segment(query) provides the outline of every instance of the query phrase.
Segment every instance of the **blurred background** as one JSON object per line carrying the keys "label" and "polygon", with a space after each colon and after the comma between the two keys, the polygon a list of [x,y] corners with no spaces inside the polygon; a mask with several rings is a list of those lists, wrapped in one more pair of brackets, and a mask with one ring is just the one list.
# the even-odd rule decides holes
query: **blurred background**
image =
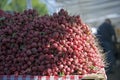
{"label": "blurred background", "polygon": [[0,0],[0,10],[3,10],[7,12],[7,13],[11,13],[11,14],[15,11],[20,12],[24,11],[26,9],[32,9],[32,8],[37,10],[38,11],[40,15],[50,14],[51,16],[54,12],[58,12],[61,8],[63,8],[68,11],[70,15],[80,15],[81,19],[87,24],[89,25],[93,34],[96,34],[97,32],[97,30],[100,24],[102,24],[106,18],[109,18],[112,22],[113,27],[114,25],[115,34],[116,32],[117,42],[116,40],[115,45],[116,55],[115,53],[116,59],[116,64],[114,72],[109,75],[108,76],[109,80],[119,80],[120,78],[120,0]]}

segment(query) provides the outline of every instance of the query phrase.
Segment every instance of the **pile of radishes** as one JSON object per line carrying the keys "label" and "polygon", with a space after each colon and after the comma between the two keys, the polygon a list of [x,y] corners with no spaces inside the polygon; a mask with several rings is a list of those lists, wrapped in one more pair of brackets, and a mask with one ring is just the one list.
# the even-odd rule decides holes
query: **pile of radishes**
{"label": "pile of radishes", "polygon": [[52,15],[39,16],[35,10],[27,10],[22,13],[14,13],[14,15],[9,14],[5,14],[5,15],[0,17],[0,75],[14,75],[12,74],[19,75],[39,75],[43,76],[56,75],[56,76],[61,75],[81,75],[94,73],[98,73],[99,70],[104,67],[104,64],[99,50],[96,44],[94,37],[91,32],[87,25],[82,22],[79,16],[72,16],[68,15],[67,11],[65,11],[62,9],[57,13],[55,13]]}

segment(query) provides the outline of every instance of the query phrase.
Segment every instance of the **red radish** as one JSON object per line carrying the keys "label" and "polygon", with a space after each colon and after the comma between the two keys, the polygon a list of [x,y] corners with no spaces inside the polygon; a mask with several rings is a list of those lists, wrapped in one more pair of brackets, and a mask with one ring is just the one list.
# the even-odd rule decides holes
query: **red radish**
{"label": "red radish", "polygon": [[73,74],[80,75],[85,74],[98,73],[98,70],[102,70],[105,66],[100,53],[101,53],[98,47],[97,47],[94,35],[91,32],[88,26],[82,22],[79,16],[71,16],[63,9],[62,9],[57,13],[52,14],[54,15],[49,15],[39,16],[35,10],[26,10],[22,13],[14,13],[14,15],[8,14],[0,14],[0,19],[2,15],[2,20],[0,20],[0,69],[0,74],[13,75],[13,74],[18,75],[42,75],[46,76],[53,75],[51,76],[66,75],[75,75]]}

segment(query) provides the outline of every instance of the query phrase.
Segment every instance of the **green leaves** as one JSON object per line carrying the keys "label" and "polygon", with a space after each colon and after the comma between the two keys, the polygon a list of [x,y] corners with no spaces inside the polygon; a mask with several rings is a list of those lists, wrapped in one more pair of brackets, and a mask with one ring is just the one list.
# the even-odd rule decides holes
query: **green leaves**
{"label": "green leaves", "polygon": [[7,3],[9,0],[0,0],[0,9],[1,9],[5,8]]}
{"label": "green leaves", "polygon": [[45,35],[45,32],[40,32],[40,35],[43,36]]}
{"label": "green leaves", "polygon": [[59,76],[65,76],[64,72],[59,72],[59,74],[58,72]]}
{"label": "green leaves", "polygon": [[25,45],[23,44],[21,45],[20,46],[20,50],[23,50],[25,47]]}
{"label": "green leaves", "polygon": [[91,69],[92,70],[96,67],[92,65],[88,67]]}
{"label": "green leaves", "polygon": [[16,33],[13,33],[12,35],[13,39],[16,35]]}
{"label": "green leaves", "polygon": [[[0,0],[0,9],[1,9],[5,11],[12,11],[21,12],[27,9],[26,5],[26,3],[27,5],[26,0]],[[47,9],[45,4],[39,2],[41,1],[37,0],[32,0],[32,5],[33,9],[36,9],[39,13],[41,15],[47,14]]]}
{"label": "green leaves", "polygon": [[0,17],[0,21],[5,19],[5,17]]}

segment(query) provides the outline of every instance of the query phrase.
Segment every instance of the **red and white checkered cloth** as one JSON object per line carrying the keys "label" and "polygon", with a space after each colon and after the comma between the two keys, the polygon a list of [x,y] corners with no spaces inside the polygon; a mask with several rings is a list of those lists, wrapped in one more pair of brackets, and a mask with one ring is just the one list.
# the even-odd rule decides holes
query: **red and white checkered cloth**
{"label": "red and white checkered cloth", "polygon": [[[66,75],[66,76],[31,76],[31,75],[18,75],[18,76],[15,76],[15,75],[0,75],[0,80],[82,80],[85,77],[89,75],[92,75],[92,74],[86,74],[86,75]],[[105,80],[107,80],[107,77],[105,73],[105,70],[103,69],[100,70],[99,73],[103,74],[104,78],[105,78]],[[94,75],[94,74],[93,75]]]}
{"label": "red and white checkered cloth", "polygon": [[26,76],[22,75],[17,76],[13,75],[1,75],[0,78],[0,80],[81,80],[83,76],[79,75],[70,75],[61,77],[59,76],[34,76],[24,75]]}
{"label": "red and white checkered cloth", "polygon": [[[16,76],[14,75],[0,75],[0,80],[80,80],[84,79],[84,77],[88,76],[86,75],[74,75],[60,76],[37,76],[23,75]],[[106,80],[107,80],[107,78],[103,79]],[[93,75],[94,75],[94,74],[93,73]]]}

